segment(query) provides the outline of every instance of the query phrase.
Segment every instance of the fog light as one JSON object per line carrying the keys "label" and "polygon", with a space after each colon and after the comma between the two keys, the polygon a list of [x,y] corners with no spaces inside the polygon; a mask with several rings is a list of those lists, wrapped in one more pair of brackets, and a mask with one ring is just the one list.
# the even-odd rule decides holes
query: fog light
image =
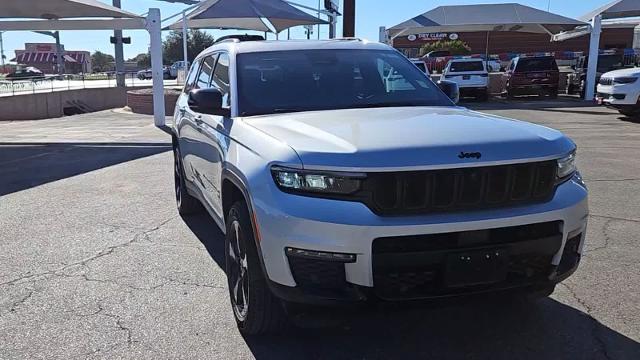
{"label": "fog light", "polygon": [[356,261],[356,254],[339,253],[319,251],[307,250],[288,247],[285,250],[287,255],[289,256],[328,261],[335,262],[352,263]]}

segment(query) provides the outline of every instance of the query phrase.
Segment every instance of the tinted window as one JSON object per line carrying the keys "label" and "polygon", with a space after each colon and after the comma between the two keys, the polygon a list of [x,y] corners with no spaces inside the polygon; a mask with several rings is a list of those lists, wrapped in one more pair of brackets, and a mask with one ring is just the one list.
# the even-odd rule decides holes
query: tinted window
{"label": "tinted window", "polygon": [[202,68],[197,80],[196,84],[196,88],[201,89],[208,88],[210,87],[211,75],[212,74],[215,62],[215,56],[207,56],[202,63]]}
{"label": "tinted window", "polygon": [[227,107],[230,105],[229,86],[229,59],[227,53],[221,53],[218,58],[212,80],[212,86],[218,88],[222,92],[223,96],[223,105]]}
{"label": "tinted window", "polygon": [[542,57],[538,58],[520,58],[517,64],[516,71],[521,72],[544,71],[558,71],[558,68],[555,59],[551,57]]}
{"label": "tinted window", "polygon": [[467,62],[453,62],[451,63],[449,71],[452,72],[457,72],[480,71],[485,71],[484,66],[482,61],[472,61]]}
{"label": "tinted window", "polygon": [[200,68],[201,62],[199,61],[192,66],[188,76],[185,82],[185,86],[184,91],[187,92],[194,88],[195,84]]}
{"label": "tinted window", "polygon": [[451,102],[426,75],[414,66],[403,56],[395,51],[383,50],[304,50],[302,51],[281,51],[239,54],[237,59],[238,71],[239,112],[243,116],[284,112],[352,108],[396,106],[452,106]]}

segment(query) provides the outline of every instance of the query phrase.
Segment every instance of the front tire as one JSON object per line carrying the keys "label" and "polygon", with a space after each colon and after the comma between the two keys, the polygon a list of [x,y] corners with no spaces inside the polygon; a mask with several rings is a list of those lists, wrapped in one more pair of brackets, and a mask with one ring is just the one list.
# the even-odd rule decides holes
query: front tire
{"label": "front tire", "polygon": [[234,204],[229,211],[226,223],[225,249],[226,269],[230,299],[236,321],[240,332],[247,335],[253,335],[278,332],[283,329],[286,324],[286,316],[282,302],[273,295],[268,287],[266,279],[261,267],[254,236],[251,220],[247,206],[244,202],[240,201]]}
{"label": "front tire", "polygon": [[186,181],[184,175],[184,169],[179,149],[176,145],[174,148],[174,188],[178,213],[182,216],[198,213],[202,211],[202,206],[199,201],[188,193],[186,186]]}

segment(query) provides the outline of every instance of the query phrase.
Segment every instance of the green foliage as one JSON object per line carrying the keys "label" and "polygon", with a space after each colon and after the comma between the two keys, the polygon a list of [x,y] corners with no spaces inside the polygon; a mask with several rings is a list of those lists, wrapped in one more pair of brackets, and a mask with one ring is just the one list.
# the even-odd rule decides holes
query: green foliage
{"label": "green foliage", "polygon": [[126,61],[131,62],[136,62],[138,67],[141,68],[150,68],[151,66],[151,59],[149,54],[145,53],[142,53]]}
{"label": "green foliage", "polygon": [[467,55],[471,53],[471,49],[463,40],[458,39],[456,40],[443,40],[423,45],[420,49],[420,56],[424,55],[432,51],[441,50],[446,50],[450,51],[452,55]]}
{"label": "green foliage", "polygon": [[110,70],[110,63],[114,62],[115,60],[113,56],[108,54],[103,53],[99,51],[95,51],[91,56],[92,67],[94,72],[104,72]]}
{"label": "green foliage", "polygon": [[[163,59],[166,64],[171,64],[177,61],[183,60],[183,52],[182,31],[172,31],[163,42]],[[187,37],[188,55],[188,59],[191,63],[197,55],[205,49],[214,44],[214,37],[208,33],[198,30],[189,30]]]}

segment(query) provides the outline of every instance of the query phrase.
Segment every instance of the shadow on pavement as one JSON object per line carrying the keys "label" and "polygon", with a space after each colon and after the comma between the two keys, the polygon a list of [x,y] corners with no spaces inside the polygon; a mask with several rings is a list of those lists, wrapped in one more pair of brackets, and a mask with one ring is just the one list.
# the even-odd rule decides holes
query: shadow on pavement
{"label": "shadow on pavement", "polygon": [[[427,307],[402,303],[387,305],[369,305],[356,309],[351,308],[333,309],[311,309],[323,324],[332,323],[339,325],[318,327],[312,323],[306,328],[291,328],[281,335],[244,338],[256,359],[640,359],[640,343],[609,328],[588,315],[574,308],[549,298],[533,302],[491,298],[468,303],[452,302],[446,305]],[[224,270],[224,236],[207,214],[183,218],[189,227],[205,246],[210,255],[219,267]]]}
{"label": "shadow on pavement", "polygon": [[34,143],[15,143],[0,143],[0,192],[0,196],[27,189],[51,182],[74,176],[121,163],[153,155],[171,150],[171,145],[167,143]]}
{"label": "shadow on pavement", "polygon": [[460,106],[468,107],[474,110],[509,110],[518,109],[537,110],[550,111],[550,109],[568,108],[572,109],[563,111],[574,113],[584,113],[597,115],[606,114],[605,108],[592,102],[586,102],[574,97],[564,96],[555,99],[532,97],[523,97],[510,100],[499,98],[493,98],[487,102],[474,102],[468,101],[460,102]]}

